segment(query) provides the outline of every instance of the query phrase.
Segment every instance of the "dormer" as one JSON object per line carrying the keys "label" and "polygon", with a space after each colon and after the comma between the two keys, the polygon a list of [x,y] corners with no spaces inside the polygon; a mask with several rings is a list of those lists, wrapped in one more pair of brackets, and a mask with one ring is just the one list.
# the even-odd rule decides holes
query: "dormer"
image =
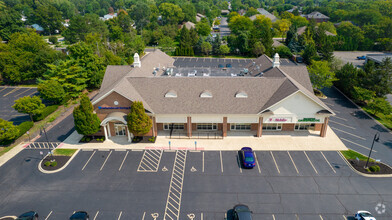
{"label": "dormer", "polygon": [[207,91],[203,91],[200,95],[201,98],[212,98],[213,97],[211,92]]}
{"label": "dormer", "polygon": [[240,91],[236,93],[235,96],[237,98],[247,98],[248,97],[247,93],[243,92],[244,91]]}
{"label": "dormer", "polygon": [[165,95],[166,98],[177,98],[177,93],[173,90],[169,90]]}

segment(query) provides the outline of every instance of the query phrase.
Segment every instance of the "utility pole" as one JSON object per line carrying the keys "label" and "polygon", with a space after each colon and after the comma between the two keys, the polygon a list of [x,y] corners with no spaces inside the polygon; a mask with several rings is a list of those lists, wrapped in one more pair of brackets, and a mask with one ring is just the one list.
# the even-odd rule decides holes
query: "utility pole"
{"label": "utility pole", "polygon": [[374,137],[371,148],[369,154],[368,158],[367,159],[366,166],[365,164],[365,169],[369,168],[368,167],[369,160],[374,146],[374,142],[378,142],[379,140],[380,135],[379,132],[377,132]]}

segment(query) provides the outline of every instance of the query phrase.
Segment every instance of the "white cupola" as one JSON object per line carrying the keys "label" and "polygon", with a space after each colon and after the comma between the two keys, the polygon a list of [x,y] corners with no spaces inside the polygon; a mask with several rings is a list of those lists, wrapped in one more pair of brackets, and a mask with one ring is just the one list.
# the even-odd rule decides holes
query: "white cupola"
{"label": "white cupola", "polygon": [[141,64],[140,59],[138,53],[135,53],[134,55],[134,59],[133,66],[136,67],[141,67]]}
{"label": "white cupola", "polygon": [[273,63],[273,68],[281,66],[280,65],[280,59],[279,61],[280,58],[278,53],[277,52],[274,56]]}

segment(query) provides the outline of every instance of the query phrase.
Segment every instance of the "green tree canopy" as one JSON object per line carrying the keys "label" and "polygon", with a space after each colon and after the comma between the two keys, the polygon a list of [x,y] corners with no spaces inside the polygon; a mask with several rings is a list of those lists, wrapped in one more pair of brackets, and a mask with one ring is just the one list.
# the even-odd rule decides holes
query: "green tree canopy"
{"label": "green tree canopy", "polygon": [[0,144],[14,140],[17,136],[18,138],[19,131],[18,127],[12,124],[14,123],[4,120],[0,118]]}
{"label": "green tree canopy", "polygon": [[230,49],[225,43],[224,45],[220,45],[219,50],[219,54],[223,56],[224,56],[230,53]]}
{"label": "green tree canopy", "polygon": [[208,42],[203,42],[201,45],[201,49],[204,54],[208,56],[208,55],[212,50],[212,45]]}
{"label": "green tree canopy", "polygon": [[201,21],[196,24],[196,29],[197,33],[201,36],[206,36],[210,35],[211,29],[211,28],[207,22],[203,22]]}
{"label": "green tree canopy", "polygon": [[48,4],[48,5],[39,5],[35,11],[34,16],[29,18],[30,19],[31,19],[37,23],[42,27],[43,27],[45,32],[49,34],[51,34],[55,33],[55,30],[62,31],[63,27],[62,22],[63,21],[61,13],[54,6]]}
{"label": "green tree canopy", "polygon": [[83,94],[81,97],[80,101],[80,105],[75,108],[73,112],[74,122],[75,126],[75,130],[80,134],[85,135],[93,135],[99,131],[100,129],[100,124],[101,122],[97,115],[93,112],[94,110],[92,105],[87,95]]}
{"label": "green tree canopy", "polygon": [[310,79],[312,83],[314,88],[319,89],[321,89],[325,87],[330,87],[334,84],[332,83],[337,80],[334,73],[330,71],[330,68],[327,61],[313,61],[311,65],[307,67],[310,75]]}
{"label": "green tree canopy", "polygon": [[145,134],[149,132],[152,126],[152,121],[150,117],[145,113],[145,110],[142,102],[136,101],[132,103],[131,108],[131,112],[128,114],[127,119],[128,127],[129,131],[135,135],[141,135]]}
{"label": "green tree canopy", "polygon": [[32,122],[33,120],[33,115],[41,114],[43,109],[45,108],[45,106],[42,102],[40,98],[37,96],[29,97],[31,96],[25,96],[15,100],[15,104],[12,107],[17,111],[20,113],[30,114],[29,115]]}
{"label": "green tree canopy", "polygon": [[44,81],[38,85],[38,90],[40,94],[40,96],[44,99],[51,101],[56,104],[61,104],[66,97],[66,94],[62,86],[58,81],[52,80],[47,80],[45,81]]}
{"label": "green tree canopy", "polygon": [[164,24],[177,24],[184,19],[185,16],[181,8],[177,5],[170,3],[163,3],[159,5],[159,10],[162,16],[162,18],[164,22]]}
{"label": "green tree canopy", "polygon": [[265,50],[265,48],[261,42],[256,42],[253,47],[252,49],[252,53],[257,57],[263,54],[264,54]]}
{"label": "green tree canopy", "polygon": [[368,106],[374,113],[372,114],[376,115],[377,113],[381,113],[385,115],[387,115],[391,114],[392,110],[392,108],[388,101],[384,98],[386,97],[380,97],[376,98],[369,103],[368,102]]}
{"label": "green tree canopy", "polygon": [[66,42],[71,43],[75,43],[79,41],[84,41],[87,34],[91,33],[95,33],[100,34],[101,38],[105,38],[109,34],[107,26],[104,21],[100,20],[98,15],[92,14],[87,14],[83,16],[77,15],[70,19],[69,27],[61,34],[64,36]]}

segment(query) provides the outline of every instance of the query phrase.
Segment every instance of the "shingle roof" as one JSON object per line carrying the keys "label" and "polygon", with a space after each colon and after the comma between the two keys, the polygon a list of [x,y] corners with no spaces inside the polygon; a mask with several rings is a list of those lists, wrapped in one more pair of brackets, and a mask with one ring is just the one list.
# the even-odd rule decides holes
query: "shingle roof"
{"label": "shingle roof", "polygon": [[[302,35],[305,31],[307,27],[308,26],[304,26],[302,27],[301,27],[297,29],[297,33],[298,35]],[[328,31],[325,31],[325,34],[328,36],[336,36],[336,34],[334,34]],[[318,27],[319,26],[316,26],[316,30]]]}
{"label": "shingle roof", "polygon": [[311,19],[329,19],[329,17],[317,11],[315,11],[309,14],[305,15],[306,18]]}
{"label": "shingle roof", "polygon": [[278,18],[263,8],[257,8],[257,10],[260,14],[265,16],[271,19],[272,22],[275,22],[277,19]]}

